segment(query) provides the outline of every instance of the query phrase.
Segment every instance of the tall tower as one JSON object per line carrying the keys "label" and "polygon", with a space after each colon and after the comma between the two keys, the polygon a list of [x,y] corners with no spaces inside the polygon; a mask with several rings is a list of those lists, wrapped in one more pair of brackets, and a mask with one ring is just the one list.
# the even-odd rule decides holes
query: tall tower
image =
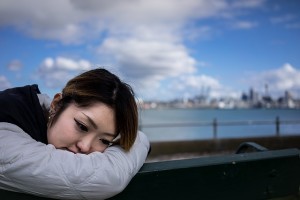
{"label": "tall tower", "polygon": [[269,90],[267,82],[265,85],[265,95],[266,97],[269,96]]}
{"label": "tall tower", "polygon": [[249,98],[252,103],[254,99],[254,92],[253,88],[250,88],[249,93]]}

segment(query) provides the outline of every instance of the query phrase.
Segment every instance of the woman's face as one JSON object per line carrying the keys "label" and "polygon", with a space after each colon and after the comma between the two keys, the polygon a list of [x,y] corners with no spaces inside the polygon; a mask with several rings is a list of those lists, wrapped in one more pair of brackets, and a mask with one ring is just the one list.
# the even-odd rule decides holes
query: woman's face
{"label": "woman's face", "polygon": [[74,153],[79,153],[88,154],[95,151],[102,152],[108,147],[116,136],[115,117],[113,109],[102,103],[96,103],[88,107],[81,108],[76,106],[76,104],[72,103],[61,113],[56,122],[49,127],[47,133],[48,143],[54,145],[56,148],[70,151]]}

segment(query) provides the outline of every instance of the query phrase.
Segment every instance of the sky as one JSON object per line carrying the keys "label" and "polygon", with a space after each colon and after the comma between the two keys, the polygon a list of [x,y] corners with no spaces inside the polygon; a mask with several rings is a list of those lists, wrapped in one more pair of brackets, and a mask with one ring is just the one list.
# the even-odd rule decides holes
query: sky
{"label": "sky", "polygon": [[136,0],[116,0],[112,1],[98,0],[21,0],[0,0],[0,90],[31,84],[38,84],[42,93],[46,93],[51,97],[62,89],[69,79],[87,70],[102,67],[110,70],[132,86],[138,98],[145,100],[171,100],[177,98],[190,98],[200,95],[206,95],[212,98],[230,97],[239,98],[242,93],[248,93],[251,87],[261,94],[266,93],[266,85],[270,95],[275,98],[283,95],[287,90],[296,98],[300,98],[300,0]]}

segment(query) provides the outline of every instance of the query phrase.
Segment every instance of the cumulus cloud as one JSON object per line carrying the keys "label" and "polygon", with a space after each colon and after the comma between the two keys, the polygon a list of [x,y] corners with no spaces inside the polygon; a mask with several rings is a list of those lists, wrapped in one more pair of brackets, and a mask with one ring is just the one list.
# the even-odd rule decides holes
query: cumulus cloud
{"label": "cumulus cloud", "polygon": [[233,89],[226,87],[222,84],[215,78],[203,74],[201,75],[191,75],[183,76],[177,79],[175,79],[170,83],[169,87],[172,91],[176,92],[192,94],[197,95],[203,95],[211,98],[230,97],[236,98],[240,96],[241,95],[233,90]]}
{"label": "cumulus cloud", "polygon": [[186,98],[191,98],[202,95],[208,98],[219,98],[223,97],[232,98],[240,98],[241,93],[232,88],[224,86],[219,80],[213,77],[204,74],[198,75],[191,74],[187,74],[179,77],[171,77],[163,81],[166,87],[160,87],[160,85],[154,85],[148,89],[139,91],[141,95],[147,99],[152,99],[169,100],[181,98],[185,97]]}
{"label": "cumulus cloud", "polygon": [[4,76],[0,75],[0,91],[11,87],[11,84],[8,79]]}
{"label": "cumulus cloud", "polygon": [[280,68],[268,71],[262,72],[261,73],[256,75],[250,79],[252,83],[254,83],[253,87],[260,89],[262,92],[264,86],[267,84],[268,85],[268,89],[270,93],[276,96],[282,96],[285,91],[289,91],[295,94],[295,95],[299,93],[300,91],[300,71],[298,70],[290,64],[286,63],[281,67]]}
{"label": "cumulus cloud", "polygon": [[76,17],[70,5],[69,1],[59,1],[55,0],[51,1],[46,1],[42,3],[39,1],[33,0],[29,0],[20,2],[18,1],[13,1],[5,0],[0,2],[0,25],[5,26],[12,26],[21,31],[35,38],[42,38],[58,40],[65,43],[72,42],[76,42],[79,38],[78,34],[81,32],[77,31],[76,33],[76,26],[77,28],[80,21],[80,17]]}
{"label": "cumulus cloud", "polygon": [[101,46],[99,50],[109,57],[116,61],[117,65],[121,67],[124,75],[130,79],[139,80],[144,82],[150,79],[154,81],[159,81],[168,77],[172,77],[187,73],[191,73],[195,71],[195,67],[196,61],[187,52],[186,48],[180,44],[172,43],[161,40],[145,40],[133,38],[124,39],[108,38]]}
{"label": "cumulus cloud", "polygon": [[[262,6],[265,0],[243,0],[239,1],[221,0],[162,0],[138,0],[125,0],[105,1],[91,0],[87,1],[75,0],[62,1],[58,0],[46,1],[42,3],[38,0],[19,1],[15,0],[1,0],[0,5],[0,26],[12,26],[18,30],[34,38],[58,41],[66,45],[87,44],[94,47],[95,38],[99,43],[97,49],[98,56],[102,61],[116,66],[124,77],[134,84],[135,88],[144,93],[150,94],[149,90],[158,91],[162,82],[177,77],[194,75],[196,71],[196,66],[201,66],[204,62],[194,58],[185,44],[186,40],[191,40],[208,37],[221,29],[196,22],[202,19],[221,19],[234,21],[237,16],[245,14],[244,10]],[[90,62],[86,61],[77,61],[59,57],[55,59],[49,57],[43,61],[39,69],[39,77],[43,79],[48,87],[57,87],[63,84],[68,77],[81,69],[89,69]],[[237,21],[234,27],[246,29],[255,27],[255,22]],[[150,88],[146,93],[145,88]],[[197,26],[190,22],[197,23]]]}
{"label": "cumulus cloud", "polygon": [[41,64],[38,70],[38,77],[42,79],[45,83],[47,87],[54,88],[60,88],[70,79],[75,75],[83,71],[92,69],[92,65],[89,61],[85,60],[75,60],[68,58],[63,57],[51,58],[50,57],[45,59],[44,60]]}
{"label": "cumulus cloud", "polygon": [[152,1],[144,0],[139,1],[131,0],[102,1],[92,0],[87,1],[75,0],[62,1],[58,0],[46,1],[42,3],[38,0],[28,0],[24,1],[10,0],[2,0],[0,3],[0,26],[14,26],[19,30],[35,38],[58,40],[65,44],[81,43],[92,38],[99,36],[103,31],[116,32],[130,31],[132,27],[144,25],[150,26],[160,24],[169,27],[176,25],[184,27],[189,20],[194,19],[198,20],[209,17],[216,17],[233,16],[238,14],[237,10],[241,9],[257,7],[262,5],[265,0],[238,1],[240,3],[234,3],[224,0],[213,0],[209,1],[203,0],[188,0],[184,1],[178,0],[163,0],[165,1],[155,0]]}

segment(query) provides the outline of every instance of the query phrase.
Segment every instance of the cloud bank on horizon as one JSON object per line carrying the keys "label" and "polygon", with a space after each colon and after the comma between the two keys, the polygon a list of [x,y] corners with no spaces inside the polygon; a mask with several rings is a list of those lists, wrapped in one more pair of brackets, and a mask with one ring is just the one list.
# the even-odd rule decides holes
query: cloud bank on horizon
{"label": "cloud bank on horizon", "polygon": [[266,83],[272,95],[282,95],[284,91],[291,91],[295,97],[300,97],[300,46],[300,25],[298,9],[300,5],[297,1],[268,0],[184,0],[155,0],[151,1],[143,0],[117,0],[113,1],[91,0],[84,1],[76,0],[61,1],[57,0],[48,1],[30,0],[19,1],[13,0],[1,0],[0,5],[0,33],[7,41],[3,43],[9,49],[13,49],[12,53],[1,51],[5,56],[1,59],[2,69],[0,76],[0,90],[18,85],[22,83],[30,84],[37,81],[45,91],[60,90],[69,78],[85,70],[103,66],[120,76],[124,80],[133,86],[138,97],[145,99],[159,99],[164,100],[184,97],[191,97],[205,93],[211,97],[240,97],[242,92],[247,92],[251,86],[262,93]]}

